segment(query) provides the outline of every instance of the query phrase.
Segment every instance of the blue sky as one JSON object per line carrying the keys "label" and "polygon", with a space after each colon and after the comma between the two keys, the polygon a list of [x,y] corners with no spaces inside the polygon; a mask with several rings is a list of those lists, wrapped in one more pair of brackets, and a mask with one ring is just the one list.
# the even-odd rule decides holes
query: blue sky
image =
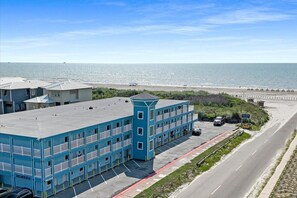
{"label": "blue sky", "polygon": [[0,0],[0,62],[77,62],[100,63],[184,63],[259,62],[297,62],[297,0],[253,0],[249,1],[221,0],[158,1],[140,0],[131,1],[111,0]]}

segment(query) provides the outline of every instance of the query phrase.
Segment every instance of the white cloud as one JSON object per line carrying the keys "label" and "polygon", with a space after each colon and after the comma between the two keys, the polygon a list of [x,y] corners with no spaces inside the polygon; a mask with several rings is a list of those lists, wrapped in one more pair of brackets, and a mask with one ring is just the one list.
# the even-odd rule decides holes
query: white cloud
{"label": "white cloud", "polygon": [[237,10],[219,14],[208,17],[203,20],[203,22],[210,24],[220,25],[237,24],[245,24],[262,22],[267,21],[280,21],[289,19],[293,17],[294,15],[284,13],[280,13],[275,11],[270,11],[269,9],[251,8],[249,9],[237,9]]}

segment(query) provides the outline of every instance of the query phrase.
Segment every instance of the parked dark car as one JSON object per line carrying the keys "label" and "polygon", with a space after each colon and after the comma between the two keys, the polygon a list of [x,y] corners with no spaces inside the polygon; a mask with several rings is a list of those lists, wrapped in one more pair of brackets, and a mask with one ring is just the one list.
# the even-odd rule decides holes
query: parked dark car
{"label": "parked dark car", "polygon": [[216,117],[213,124],[215,126],[223,126],[221,125],[225,124],[225,118],[223,117]]}
{"label": "parked dark car", "polygon": [[200,136],[202,132],[203,131],[199,128],[193,128],[192,133],[192,135]]}
{"label": "parked dark car", "polygon": [[2,195],[3,194],[1,194],[0,198],[34,198],[34,194],[32,190],[28,188],[16,188],[18,189],[7,190],[9,191]]}

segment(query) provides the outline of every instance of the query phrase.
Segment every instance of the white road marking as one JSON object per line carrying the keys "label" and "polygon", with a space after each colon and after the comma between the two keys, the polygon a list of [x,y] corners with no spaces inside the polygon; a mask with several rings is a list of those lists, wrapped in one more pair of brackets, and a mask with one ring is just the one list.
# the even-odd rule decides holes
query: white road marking
{"label": "white road marking", "polygon": [[112,169],[113,171],[118,178],[120,177],[118,175],[113,168]]}
{"label": "white road marking", "polygon": [[136,161],[132,160],[138,167],[141,167]]}
{"label": "white road marking", "polygon": [[242,166],[241,164],[235,171],[237,172]]}
{"label": "white road marking", "polygon": [[131,172],[131,171],[123,162],[123,164],[128,171]]}
{"label": "white road marking", "polygon": [[100,173],[101,177],[105,183],[106,185],[107,183],[102,174],[101,175]]}
{"label": "white road marking", "polygon": [[77,198],[76,192],[74,187],[73,186],[74,195],[75,193],[75,198]]}
{"label": "white road marking", "polygon": [[256,149],[251,155],[254,155],[257,151]]}
{"label": "white road marking", "polygon": [[91,190],[93,193],[93,189],[89,181],[90,180],[87,180]]}
{"label": "white road marking", "polygon": [[211,194],[212,196],[221,186],[221,185],[217,187]]}

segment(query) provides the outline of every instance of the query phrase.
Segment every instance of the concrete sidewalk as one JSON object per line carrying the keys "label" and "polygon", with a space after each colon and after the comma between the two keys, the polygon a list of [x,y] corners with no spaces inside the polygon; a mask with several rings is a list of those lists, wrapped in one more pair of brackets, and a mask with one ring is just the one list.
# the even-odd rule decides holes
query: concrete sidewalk
{"label": "concrete sidewalk", "polygon": [[286,166],[288,162],[293,154],[294,151],[297,147],[297,135],[291,143],[288,149],[284,155],[280,163],[277,167],[274,173],[262,191],[259,197],[260,198],[268,198],[272,192],[272,191],[276,184],[278,180]]}
{"label": "concrete sidewalk", "polygon": [[207,142],[192,150],[176,159],[163,167],[155,171],[155,172],[140,180],[125,190],[113,197],[115,198],[127,198],[134,197],[138,194],[152,185],[164,177],[165,177],[194,158],[212,146],[233,134],[236,131],[227,131],[215,137]]}

